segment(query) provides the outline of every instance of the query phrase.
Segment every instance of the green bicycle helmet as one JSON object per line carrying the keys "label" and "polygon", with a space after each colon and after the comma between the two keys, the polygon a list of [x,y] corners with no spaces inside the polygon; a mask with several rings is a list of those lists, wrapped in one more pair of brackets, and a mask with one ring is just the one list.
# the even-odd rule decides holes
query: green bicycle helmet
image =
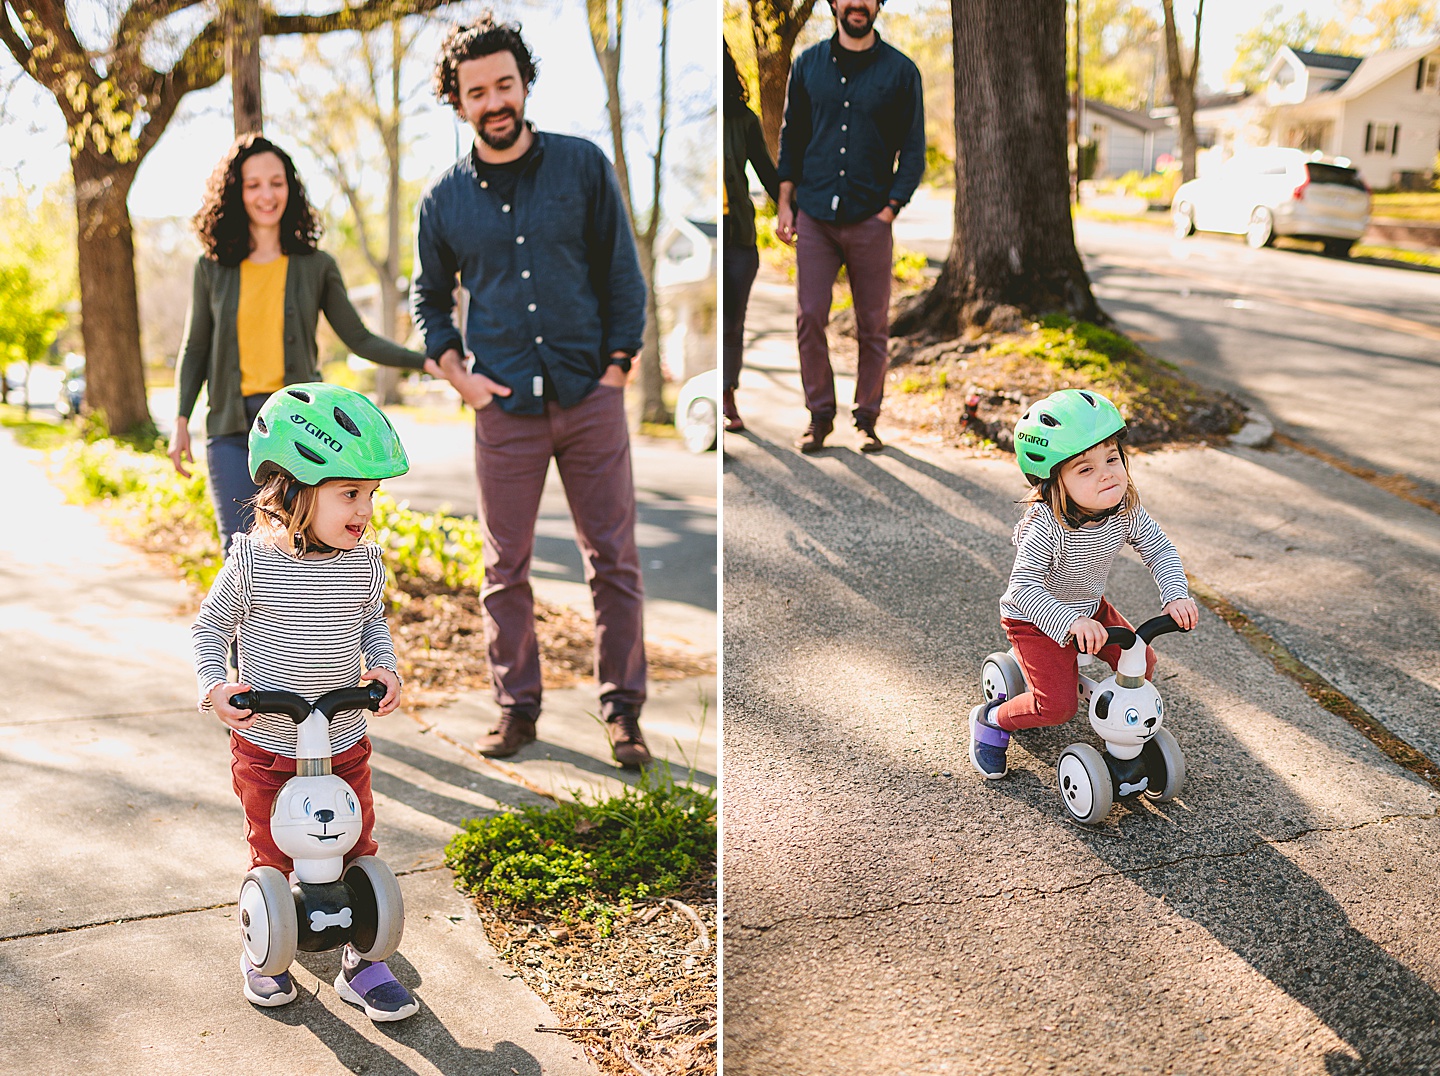
{"label": "green bicycle helmet", "polygon": [[1020,468],[1032,485],[1048,480],[1060,464],[1117,434],[1124,434],[1126,423],[1118,409],[1104,396],[1089,390],[1062,389],[1034,403],[1022,413],[1016,424],[1014,434],[1016,455]]}
{"label": "green bicycle helmet", "polygon": [[408,471],[408,459],[395,430],[384,413],[363,395],[342,387],[321,383],[294,384],[272,394],[263,406],[249,434],[249,466],[254,482],[262,485],[271,474],[281,471],[303,485],[315,486],[327,480],[344,478],[379,480],[400,476]]}

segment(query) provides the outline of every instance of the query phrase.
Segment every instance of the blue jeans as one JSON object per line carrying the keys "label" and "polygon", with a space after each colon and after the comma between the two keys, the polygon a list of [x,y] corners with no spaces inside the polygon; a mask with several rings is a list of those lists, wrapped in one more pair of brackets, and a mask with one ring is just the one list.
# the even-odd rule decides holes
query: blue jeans
{"label": "blue jeans", "polygon": [[244,399],[247,423],[247,433],[221,435],[207,439],[207,465],[209,473],[209,483],[223,555],[228,556],[232,535],[249,531],[253,518],[253,508],[249,502],[260,489],[250,477],[248,445],[248,431],[270,394],[247,395]]}
{"label": "blue jeans", "polygon": [[723,366],[724,388],[731,390],[737,389],[741,369],[743,364],[745,319],[751,289],[758,273],[759,261],[758,248],[752,246],[728,246],[724,247],[723,276]]}

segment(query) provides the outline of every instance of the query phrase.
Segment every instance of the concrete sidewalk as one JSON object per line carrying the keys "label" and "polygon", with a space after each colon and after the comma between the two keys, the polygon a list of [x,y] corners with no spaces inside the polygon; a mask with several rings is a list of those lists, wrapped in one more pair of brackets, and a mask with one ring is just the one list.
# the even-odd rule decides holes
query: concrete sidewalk
{"label": "concrete sidewalk", "polygon": [[[464,819],[544,799],[533,791],[617,788],[624,776],[610,760],[592,688],[548,692],[539,742],[508,763],[482,761],[465,747],[493,714],[486,699],[463,697],[449,706],[373,719],[371,729],[380,854],[400,876],[407,907],[405,942],[391,966],[422,1002],[419,1015],[396,1025],[375,1025],[332,990],[338,953],[302,954],[294,968],[302,995],[291,1006],[261,1011],[241,997],[235,898],[247,859],[223,726],[195,711],[187,592],[166,567],[114,541],[93,512],[64,503],[33,454],[0,433],[0,472],[18,516],[0,532],[0,657],[8,674],[0,703],[0,872],[0,1073],[368,1073],[591,1074],[597,1070],[565,1036],[535,1031],[558,1021],[491,950],[473,910],[442,865],[443,847]],[[643,721],[653,750],[712,784],[715,770],[714,679],[657,685]]]}
{"label": "concrete sidewalk", "polygon": [[[789,446],[806,422],[795,369],[791,289],[763,275],[750,306],[753,337],[738,402],[750,432],[725,436],[725,745],[726,1073],[1179,1073],[1187,1074],[1440,1072],[1440,922],[1432,898],[1440,879],[1440,794],[1319,705],[1208,611],[1195,633],[1158,639],[1160,689],[1189,768],[1187,789],[1175,804],[1119,806],[1103,826],[1088,830],[1065,823],[1055,785],[1054,762],[1068,742],[1096,742],[1085,718],[1015,738],[1006,781],[983,783],[968,764],[965,719],[977,699],[980,660],[1005,645],[996,607],[1014,559],[1009,538],[1024,488],[1011,458],[985,460],[878,425],[888,450],[862,457],[843,417],[830,450],[807,458]],[[1188,568],[1399,736],[1440,760],[1440,599],[1440,523],[1433,514],[1288,450],[1196,449],[1139,456],[1135,473],[1146,505],[1176,543]],[[1121,557],[1108,590],[1120,610],[1137,621],[1159,610],[1154,584],[1137,558]]]}

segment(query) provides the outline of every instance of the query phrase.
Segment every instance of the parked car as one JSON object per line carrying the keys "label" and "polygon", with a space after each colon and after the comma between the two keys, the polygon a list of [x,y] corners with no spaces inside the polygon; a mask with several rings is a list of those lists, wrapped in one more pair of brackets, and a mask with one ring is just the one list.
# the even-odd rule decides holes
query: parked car
{"label": "parked car", "polygon": [[678,393],[675,411],[676,425],[687,448],[696,454],[710,451],[716,447],[718,434],[719,371],[712,369],[695,376],[685,382]]}
{"label": "parked car", "polygon": [[73,352],[66,355],[63,365],[63,378],[56,398],[55,409],[62,418],[79,416],[84,399],[86,385],[84,357]]}
{"label": "parked car", "polygon": [[1175,235],[1181,239],[1197,231],[1243,234],[1252,249],[1269,246],[1281,235],[1323,242],[1326,255],[1345,258],[1368,226],[1371,209],[1371,190],[1346,158],[1330,158],[1298,149],[1271,147],[1242,152],[1220,167],[1215,174],[1185,183],[1177,190],[1171,204]]}

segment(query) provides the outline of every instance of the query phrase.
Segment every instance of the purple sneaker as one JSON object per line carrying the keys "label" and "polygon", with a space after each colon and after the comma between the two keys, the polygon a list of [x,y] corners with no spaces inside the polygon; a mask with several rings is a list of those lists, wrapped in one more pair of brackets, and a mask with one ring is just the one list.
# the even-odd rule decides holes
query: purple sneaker
{"label": "purple sneaker", "polygon": [[363,1007],[371,1021],[382,1022],[397,1021],[409,1017],[418,1011],[418,1003],[403,985],[399,983],[384,962],[374,962],[362,959],[348,943],[343,949],[341,969],[334,983],[336,991],[343,1000]]}
{"label": "purple sneaker", "polygon": [[242,970],[244,974],[243,992],[246,998],[255,1005],[266,1007],[275,1007],[287,1004],[295,1000],[297,996],[297,989],[287,970],[272,977],[263,975],[257,971],[242,952]]}
{"label": "purple sneaker", "polygon": [[987,780],[998,780],[1007,774],[1006,751],[1011,737],[1008,732],[993,725],[988,720],[990,711],[1000,705],[999,700],[977,705],[970,713],[970,759],[975,769]]}

